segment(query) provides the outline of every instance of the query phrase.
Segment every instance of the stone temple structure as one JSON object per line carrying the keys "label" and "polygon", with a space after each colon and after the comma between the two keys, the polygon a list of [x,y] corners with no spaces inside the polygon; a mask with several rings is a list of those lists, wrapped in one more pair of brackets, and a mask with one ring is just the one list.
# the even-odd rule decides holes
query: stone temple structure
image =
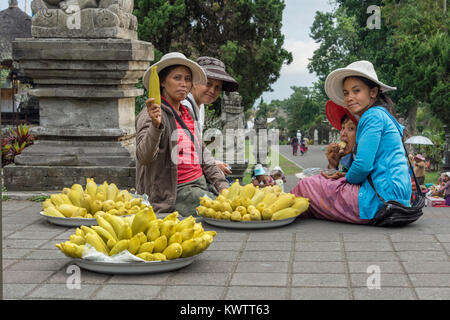
{"label": "stone temple structure", "polygon": [[36,86],[29,92],[40,99],[40,125],[31,132],[38,135],[38,140],[15,158],[15,164],[4,167],[4,182],[7,190],[60,190],[75,183],[85,184],[86,177],[93,177],[98,184],[106,181],[115,183],[121,188],[135,188],[135,97],[143,94],[143,89],[136,89],[135,85],[154,58],[153,44],[137,40],[137,20],[132,14],[134,0],[33,0],[32,38],[16,39],[13,43],[13,58],[18,61],[25,74],[33,79]]}

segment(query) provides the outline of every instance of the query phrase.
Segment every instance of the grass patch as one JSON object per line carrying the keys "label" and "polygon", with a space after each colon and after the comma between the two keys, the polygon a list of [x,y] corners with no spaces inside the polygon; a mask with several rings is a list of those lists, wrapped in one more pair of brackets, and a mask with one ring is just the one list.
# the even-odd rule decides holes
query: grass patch
{"label": "grass patch", "polygon": [[426,171],[425,174],[425,183],[431,183],[436,184],[438,179],[440,175],[440,172],[438,171]]}
{"label": "grass patch", "polygon": [[48,195],[39,195],[37,196],[33,196],[29,198],[28,199],[28,200],[36,202],[44,202],[45,200],[50,198],[50,196]]}

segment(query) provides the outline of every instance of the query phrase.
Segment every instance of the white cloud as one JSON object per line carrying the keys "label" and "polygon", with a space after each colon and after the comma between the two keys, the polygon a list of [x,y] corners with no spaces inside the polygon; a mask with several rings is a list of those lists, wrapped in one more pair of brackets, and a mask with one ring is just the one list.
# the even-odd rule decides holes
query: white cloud
{"label": "white cloud", "polygon": [[305,41],[286,39],[283,47],[287,50],[291,52],[293,56],[293,62],[289,65],[283,65],[281,70],[281,74],[288,75],[294,74],[309,73],[307,66],[309,62],[308,59],[312,57],[314,52],[319,46],[314,40]]}

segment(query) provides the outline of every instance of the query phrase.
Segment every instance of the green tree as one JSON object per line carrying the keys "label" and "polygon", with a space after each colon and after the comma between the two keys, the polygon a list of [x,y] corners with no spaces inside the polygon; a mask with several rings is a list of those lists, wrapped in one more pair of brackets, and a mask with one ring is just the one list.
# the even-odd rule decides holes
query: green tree
{"label": "green tree", "polygon": [[[245,110],[251,108],[256,100],[264,92],[271,90],[271,85],[279,78],[282,65],[292,63],[292,54],[282,48],[284,41],[284,37],[281,32],[282,20],[282,15],[285,5],[283,0],[220,0],[214,1],[186,0],[135,0],[135,8],[134,13],[138,19],[138,29],[139,39],[153,43],[157,51],[156,60],[160,58],[162,54],[172,51],[179,51],[192,59],[205,55],[217,57],[225,63],[228,71],[240,84],[239,92],[243,98],[242,103]],[[214,105],[216,111],[220,110],[220,99]]]}

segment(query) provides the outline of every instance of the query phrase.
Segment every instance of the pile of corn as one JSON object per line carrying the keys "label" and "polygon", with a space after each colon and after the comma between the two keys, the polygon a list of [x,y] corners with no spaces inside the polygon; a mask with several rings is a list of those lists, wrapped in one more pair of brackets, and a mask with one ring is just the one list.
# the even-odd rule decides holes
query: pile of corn
{"label": "pile of corn", "polygon": [[289,193],[282,192],[280,186],[269,186],[261,189],[250,183],[242,187],[236,179],[229,189],[223,190],[221,194],[214,200],[207,197],[200,197],[200,206],[196,208],[199,215],[208,218],[237,221],[281,220],[295,217],[306,211],[309,206],[309,201],[307,198],[299,197]]}
{"label": "pile of corn", "polygon": [[64,188],[60,194],[53,194],[43,202],[43,213],[48,216],[68,218],[94,218],[97,216],[102,216],[106,213],[119,216],[135,214],[148,205],[142,203],[142,198],[135,198],[126,190],[119,190],[114,183],[108,184],[106,181],[98,187],[93,178],[87,178],[85,190],[80,184],[75,184],[70,188]]}

